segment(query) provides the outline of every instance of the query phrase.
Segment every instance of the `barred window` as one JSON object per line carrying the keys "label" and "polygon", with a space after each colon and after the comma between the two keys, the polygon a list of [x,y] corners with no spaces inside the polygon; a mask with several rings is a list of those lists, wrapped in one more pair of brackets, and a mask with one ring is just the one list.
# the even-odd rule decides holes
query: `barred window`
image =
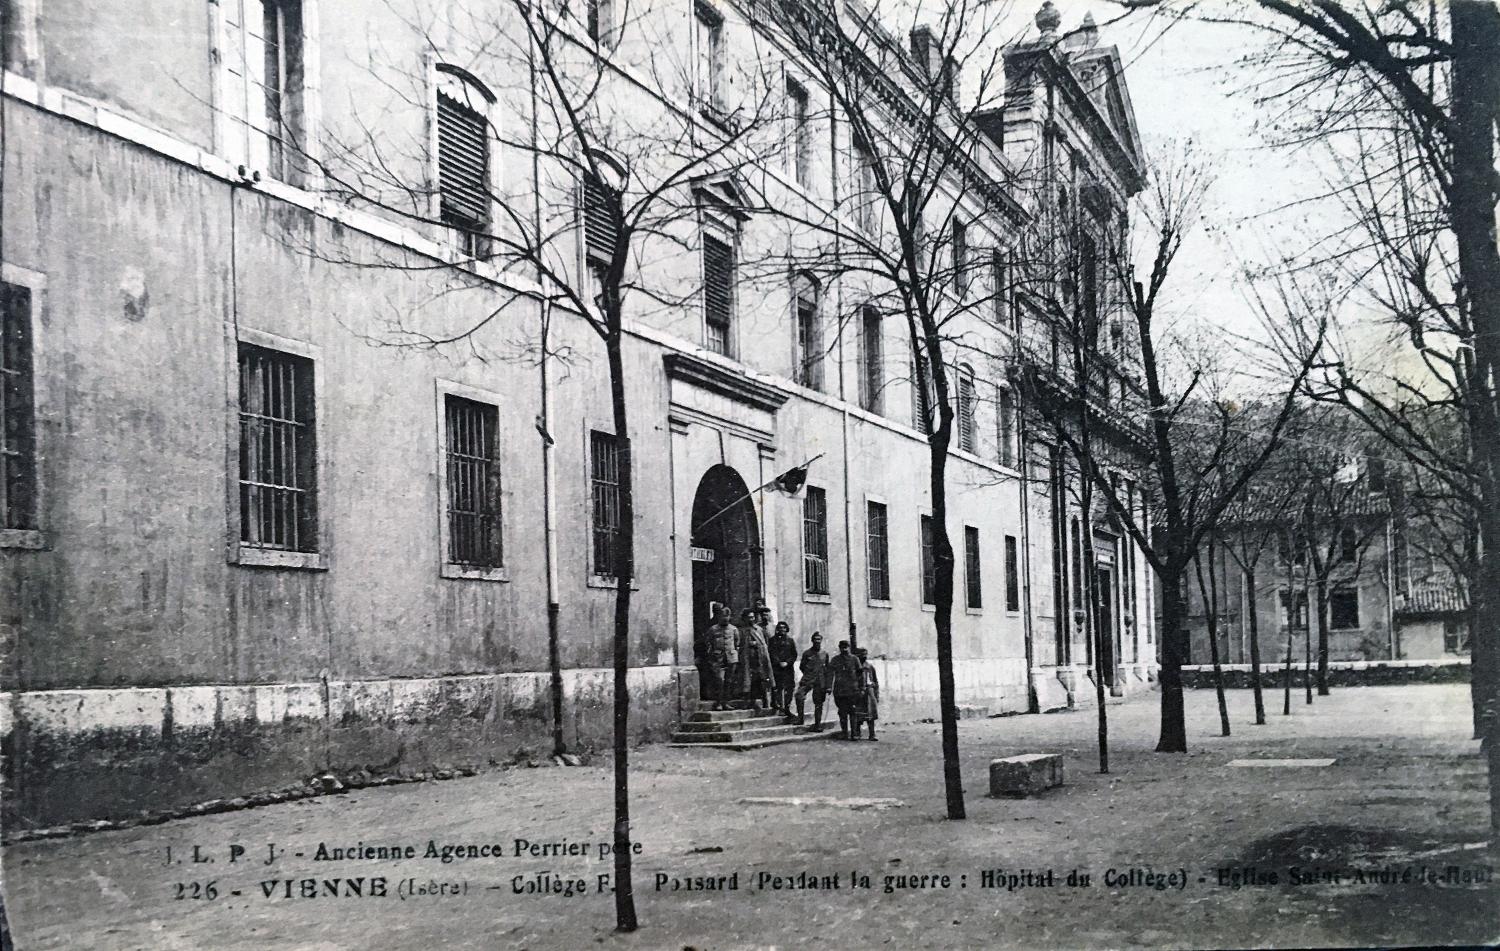
{"label": "barred window", "polygon": [[890,601],[888,521],[887,506],[883,503],[867,501],[867,563],[868,597],[874,601]]}
{"label": "barred window", "polygon": [[619,445],[615,435],[593,430],[590,434],[590,453],[592,504],[592,571],[596,576],[616,578],[619,538],[621,526],[620,511]]}
{"label": "barred window", "polygon": [[863,409],[877,414],[883,411],[884,370],[883,341],[883,327],[881,313],[873,305],[862,308],[861,317],[860,342],[861,346],[860,404]]}
{"label": "barred window", "polygon": [[922,586],[922,604],[927,605],[936,605],[936,573],[934,543],[934,526],[932,516],[922,515],[920,519],[920,551]]}
{"label": "barred window", "polygon": [[1020,610],[1018,552],[1017,537],[1008,535],[1004,537],[1005,557],[1005,607],[1007,611],[1015,612]]}
{"label": "barred window", "polygon": [[0,528],[29,530],[37,528],[37,460],[32,323],[32,291],[24,285],[0,283],[0,309],[3,313],[3,326],[0,330]]}
{"label": "barred window", "polygon": [[828,532],[826,491],[822,488],[807,486],[803,506],[803,534],[804,586],[806,594],[829,595]]}
{"label": "barred window", "polygon": [[735,267],[734,251],[731,245],[705,233],[703,237],[703,252],[704,306],[707,348],[715,352],[732,356],[731,329]]}
{"label": "barred window", "polygon": [[958,449],[972,453],[977,451],[978,434],[977,425],[977,399],[975,379],[973,369],[963,365],[959,370],[957,401]]}
{"label": "barred window", "polygon": [[974,611],[983,607],[982,593],[982,577],[980,555],[980,539],[978,527],[965,526],[964,531],[966,607]]}
{"label": "barred window", "polygon": [[491,207],[489,130],[485,112],[495,97],[455,67],[439,64],[440,86],[437,97],[438,190],[441,221],[461,231],[466,253],[479,254],[482,234],[489,224]]}
{"label": "barred window", "polygon": [[457,565],[480,568],[496,568],[504,565],[501,527],[501,487],[498,454],[498,411],[497,406],[445,394],[448,540],[448,562]]}
{"label": "barred window", "polygon": [[244,546],[299,552],[318,552],[316,457],[314,418],[313,363],[309,359],[245,343],[239,344],[240,491],[240,541]]}

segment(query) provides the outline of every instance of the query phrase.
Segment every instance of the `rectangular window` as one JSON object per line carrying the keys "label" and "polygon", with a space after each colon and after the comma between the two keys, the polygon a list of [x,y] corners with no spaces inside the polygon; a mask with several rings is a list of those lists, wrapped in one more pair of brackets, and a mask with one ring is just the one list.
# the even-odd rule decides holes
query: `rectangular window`
{"label": "rectangular window", "polygon": [[1338,588],[1329,593],[1329,606],[1330,628],[1336,630],[1346,630],[1360,628],[1358,591],[1353,588]]}
{"label": "rectangular window", "polygon": [[1014,398],[1010,388],[1002,386],[998,388],[997,399],[997,426],[998,460],[1003,465],[1012,467],[1015,463],[1015,433]]}
{"label": "rectangular window", "polygon": [[809,96],[807,90],[798,82],[788,79],[786,84],[788,121],[788,159],[789,169],[795,181],[806,186],[809,182],[811,155],[811,131],[809,117]]}
{"label": "rectangular window", "polygon": [[309,359],[241,342],[239,346],[239,433],[240,539],[242,546],[297,552],[318,552],[318,543],[313,363]]}
{"label": "rectangular window", "polygon": [[274,178],[285,180],[296,149],[307,147],[302,127],[303,55],[302,9],[301,0],[223,0],[225,83],[223,109],[228,136],[226,156]]}
{"label": "rectangular window", "polygon": [[1079,520],[1075,517],[1071,522],[1072,560],[1073,575],[1072,594],[1072,605],[1075,610],[1081,610],[1083,606],[1082,596],[1085,585],[1083,547],[1083,537]]}
{"label": "rectangular window", "polygon": [[1080,281],[1082,285],[1082,300],[1085,338],[1087,345],[1092,346],[1097,343],[1099,324],[1099,302],[1098,257],[1096,243],[1090,235],[1084,234],[1082,238]]}
{"label": "rectangular window", "polygon": [[971,610],[978,610],[982,608],[982,574],[981,569],[979,528],[971,526],[964,527],[965,576],[966,607]]}
{"label": "rectangular window", "polygon": [[807,486],[803,507],[803,536],[804,582],[805,593],[813,595],[829,595],[828,534],[826,492],[822,488]]}
{"label": "rectangular window", "polygon": [[854,198],[858,226],[867,233],[873,233],[877,230],[881,197],[879,190],[875,153],[867,146],[862,144],[856,144],[856,161],[854,184],[857,192]]}
{"label": "rectangular window", "polygon": [[614,0],[587,0],[587,29],[589,37],[600,47],[611,48],[614,43]]}
{"label": "rectangular window", "polygon": [[883,411],[884,370],[883,357],[883,328],[881,313],[874,306],[865,306],[861,312],[860,341],[861,347],[860,404],[863,409],[877,414]]}
{"label": "rectangular window", "polygon": [[437,96],[437,134],[439,213],[441,221],[460,232],[462,246],[467,254],[478,255],[482,249],[482,233],[489,225],[491,204],[488,125],[483,110],[485,106],[484,96],[470,83],[451,73],[442,72],[440,66],[440,86]]}
{"label": "rectangular window", "polygon": [[493,405],[450,395],[445,395],[448,560],[450,564],[480,568],[497,568],[503,565],[501,522],[501,489],[498,453],[498,408]]}
{"label": "rectangular window", "polygon": [[1017,537],[1008,535],[1004,537],[1005,575],[1005,607],[1008,612],[1018,612],[1020,608],[1018,550]]}
{"label": "rectangular window", "polygon": [[1291,591],[1283,589],[1279,594],[1281,613],[1281,624],[1284,629],[1289,623],[1294,623],[1294,630],[1306,630],[1308,622],[1308,604],[1306,592],[1297,592],[1295,599],[1296,608],[1294,621],[1290,616],[1293,599]]}
{"label": "rectangular window", "polygon": [[796,318],[798,355],[797,382],[812,389],[822,391],[824,384],[824,356],[816,289],[803,283],[796,296]]}
{"label": "rectangular window", "polygon": [[963,451],[973,453],[977,451],[978,434],[977,421],[977,397],[975,380],[972,372],[966,369],[960,369],[958,381],[957,419],[958,435],[958,448]]}
{"label": "rectangular window", "polygon": [[969,258],[968,225],[964,222],[955,220],[952,224],[952,263],[955,292],[960,296],[967,294],[969,283],[969,276],[968,272]]}
{"label": "rectangular window", "polygon": [[38,528],[37,483],[37,455],[32,307],[32,290],[24,285],[5,283],[0,285],[0,383],[0,529],[34,530]]}
{"label": "rectangular window", "polygon": [[584,232],[585,261],[596,290],[603,289],[603,273],[612,260],[619,237],[616,203],[619,197],[595,176],[586,172],[583,177],[582,188],[582,213]]}
{"label": "rectangular window", "polygon": [[597,431],[590,431],[590,458],[592,521],[592,574],[607,578],[617,578],[617,555],[620,530],[619,467],[619,448],[617,439],[613,434]]}
{"label": "rectangular window", "polygon": [[1449,619],[1444,621],[1444,652],[1458,654],[1468,653],[1470,649],[1467,626],[1462,620]]}
{"label": "rectangular window", "polygon": [[867,560],[868,598],[873,601],[890,601],[888,523],[887,506],[882,503],[867,501]]}
{"label": "rectangular window", "polygon": [[723,41],[723,16],[706,3],[700,1],[695,7],[699,65],[699,94],[704,106],[721,113],[724,109],[723,92],[724,54]]}
{"label": "rectangular window", "polygon": [[993,297],[992,302],[994,321],[997,327],[1009,328],[1009,301],[1010,295],[1009,276],[1004,254],[996,249],[991,255],[990,259]]}
{"label": "rectangular window", "polygon": [[731,331],[735,269],[734,250],[730,244],[705,233],[703,240],[704,307],[706,331],[705,345],[714,352],[732,356]]}
{"label": "rectangular window", "polygon": [[920,519],[920,550],[922,585],[922,604],[927,605],[936,605],[936,579],[934,525],[932,516],[922,515]]}

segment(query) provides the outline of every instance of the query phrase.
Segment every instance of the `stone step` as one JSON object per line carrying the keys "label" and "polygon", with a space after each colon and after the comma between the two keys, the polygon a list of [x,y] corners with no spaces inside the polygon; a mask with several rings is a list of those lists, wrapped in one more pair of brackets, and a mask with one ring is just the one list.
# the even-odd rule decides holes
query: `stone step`
{"label": "stone step", "polygon": [[672,735],[672,742],[682,744],[723,743],[740,743],[807,732],[808,728],[796,725],[773,725],[748,729],[705,731],[680,731]]}
{"label": "stone step", "polygon": [[837,734],[836,730],[820,732],[804,732],[733,742],[704,742],[684,743],[674,742],[668,745],[674,748],[685,749],[719,749],[744,752],[789,743],[826,739]]}
{"label": "stone step", "polygon": [[778,715],[770,715],[724,720],[690,720],[679,724],[678,731],[683,732],[736,732],[764,727],[785,725],[785,718]]}
{"label": "stone step", "polygon": [[704,711],[701,710],[690,714],[686,722],[728,722],[746,720],[764,717],[771,715],[764,712],[758,714],[751,710]]}

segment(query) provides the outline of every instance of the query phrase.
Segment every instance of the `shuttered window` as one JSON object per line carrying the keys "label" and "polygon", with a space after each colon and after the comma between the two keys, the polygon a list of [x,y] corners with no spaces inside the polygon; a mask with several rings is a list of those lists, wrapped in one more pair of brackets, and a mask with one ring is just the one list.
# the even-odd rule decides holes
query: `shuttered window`
{"label": "shuttered window", "polygon": [[583,211],[585,234],[586,256],[590,265],[607,265],[612,258],[619,236],[614,205],[616,197],[612,190],[595,176],[585,173],[583,180]]}
{"label": "shuttered window", "polygon": [[485,118],[479,111],[444,92],[438,92],[438,157],[441,218],[445,223],[467,229],[480,229],[488,223],[490,203],[488,184],[489,157]]}
{"label": "shuttered window", "polygon": [[976,386],[973,371],[965,367],[959,370],[957,411],[958,435],[958,448],[964,452],[977,452],[977,403]]}
{"label": "shuttered window", "polygon": [[731,326],[733,302],[733,288],[735,264],[733,248],[727,243],[705,234],[703,240],[703,262],[704,300],[707,347],[717,353],[731,355]]}
{"label": "shuttered window", "polygon": [[912,362],[913,427],[925,435],[931,435],[933,428],[932,397],[931,392],[931,375],[927,357],[924,353],[914,352]]}

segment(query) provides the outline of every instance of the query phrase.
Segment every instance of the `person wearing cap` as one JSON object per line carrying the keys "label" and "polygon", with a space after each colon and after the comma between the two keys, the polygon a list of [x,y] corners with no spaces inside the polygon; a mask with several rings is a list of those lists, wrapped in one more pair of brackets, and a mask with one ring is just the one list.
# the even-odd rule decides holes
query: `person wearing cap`
{"label": "person wearing cap", "polygon": [[791,718],[790,706],[796,683],[796,671],[794,666],[798,659],[798,653],[794,639],[790,635],[790,628],[786,621],[776,623],[775,632],[768,642],[773,678],[772,706],[785,717]]}
{"label": "person wearing cap", "polygon": [[726,605],[717,602],[713,607],[713,621],[704,634],[705,652],[712,681],[713,695],[713,710],[725,710],[726,702],[732,695],[730,687],[735,671],[739,665],[739,634],[729,622],[731,609]]}
{"label": "person wearing cap", "polygon": [[766,706],[768,691],[772,682],[772,670],[768,645],[758,623],[757,612],[746,608],[742,622],[743,641],[742,658],[745,670],[743,680],[748,686],[748,696],[754,710],[758,712]]}
{"label": "person wearing cap", "polygon": [[[829,667],[831,685],[840,724],[840,739],[858,740],[858,728],[857,711],[863,696],[864,687],[863,666],[858,657],[851,652],[849,640],[841,640],[838,645],[839,653],[831,661]],[[855,728],[851,732],[851,720]]]}
{"label": "person wearing cap", "polygon": [[821,731],[823,711],[829,683],[829,656],[822,648],[822,635],[815,631],[811,638],[811,645],[801,656],[799,663],[801,678],[796,691],[797,723],[805,723],[805,698],[810,691],[814,701],[814,731]]}
{"label": "person wearing cap", "polygon": [[867,648],[861,647],[854,651],[862,666],[863,683],[864,685],[863,700],[858,716],[852,726],[854,734],[858,736],[860,720],[868,725],[869,740],[875,741],[875,723],[878,717],[879,680],[874,666],[869,662]]}

